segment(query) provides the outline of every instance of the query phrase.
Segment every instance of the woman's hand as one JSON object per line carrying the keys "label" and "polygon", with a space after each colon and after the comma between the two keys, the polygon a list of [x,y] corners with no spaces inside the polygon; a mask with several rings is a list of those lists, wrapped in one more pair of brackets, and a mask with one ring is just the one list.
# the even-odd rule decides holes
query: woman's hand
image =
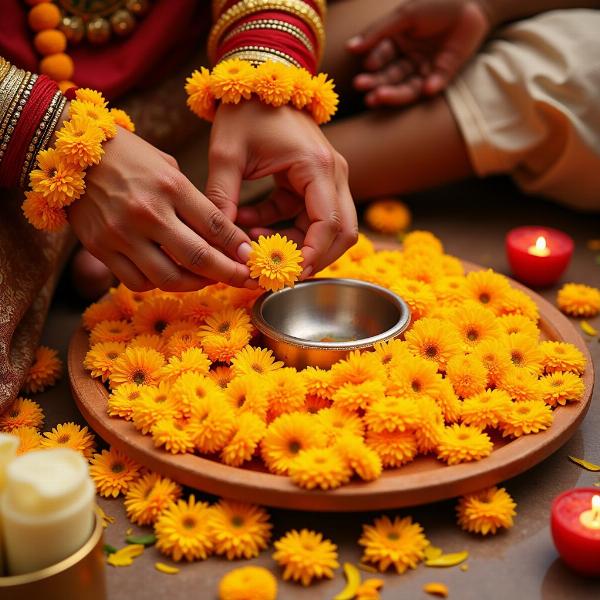
{"label": "woman's hand", "polygon": [[100,164],[88,170],[86,177],[86,194],[68,209],[69,221],[83,245],[100,260],[129,288],[135,291],[143,291],[157,287],[169,291],[187,291],[199,289],[218,280],[234,286],[256,287],[256,283],[249,279],[249,268],[244,264],[250,252],[249,237],[232,223],[221,211],[193,186],[179,170],[176,161],[135,135],[119,128],[118,135],[104,146],[105,156]]}
{"label": "woman's hand", "polygon": [[[348,169],[346,161],[333,148],[309,115],[288,106],[273,108],[254,100],[235,105],[222,104],[218,109],[212,130],[209,153],[209,173],[205,195],[231,220],[251,229],[252,236],[271,233],[271,226],[285,220],[293,221],[293,227],[280,231],[301,245],[304,258],[302,278],[317,272],[341,256],[357,240],[357,216],[348,184]],[[256,205],[238,208],[240,187],[242,179],[256,179],[273,174],[278,187],[268,199]]]}
{"label": "woman's hand", "polygon": [[444,90],[462,67],[475,53],[491,29],[490,18],[482,0],[403,0],[393,12],[348,41],[347,48],[354,53],[366,54],[363,64],[366,72],[356,76],[354,82],[355,89],[366,92],[365,101],[369,107],[405,105],[426,96],[432,96]]}

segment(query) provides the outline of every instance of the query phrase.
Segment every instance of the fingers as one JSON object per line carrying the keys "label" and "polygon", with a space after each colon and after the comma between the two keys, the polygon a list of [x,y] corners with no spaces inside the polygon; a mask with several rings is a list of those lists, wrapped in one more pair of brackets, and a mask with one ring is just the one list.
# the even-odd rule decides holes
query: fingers
{"label": "fingers", "polygon": [[242,227],[258,227],[262,225],[270,225],[296,217],[303,208],[303,200],[298,195],[283,188],[278,187],[267,199],[251,206],[239,207],[237,221]]}
{"label": "fingers", "polygon": [[396,106],[409,104],[418,100],[422,96],[424,85],[424,78],[415,76],[410,78],[405,82],[399,85],[393,86],[388,85],[380,86],[367,94],[365,101],[369,107],[386,106]]}
{"label": "fingers", "polygon": [[354,78],[354,88],[360,91],[369,91],[380,86],[390,85],[394,85],[403,81],[409,76],[415,72],[415,67],[413,63],[405,58],[394,62],[384,69],[376,73],[361,73]]}
{"label": "fingers", "polygon": [[245,161],[239,159],[236,148],[211,140],[209,155],[208,175],[205,193],[209,200],[223,212],[232,223],[236,220],[242,178]]}
{"label": "fingers", "polygon": [[397,56],[397,50],[395,45],[391,39],[385,38],[376,44],[376,45],[367,55],[363,62],[363,67],[370,71],[377,71],[381,69],[393,59]]}
{"label": "fingers", "polygon": [[156,287],[137,267],[134,263],[121,253],[111,253],[101,258],[97,257],[101,260],[126,287],[135,292],[141,292],[150,290]]}

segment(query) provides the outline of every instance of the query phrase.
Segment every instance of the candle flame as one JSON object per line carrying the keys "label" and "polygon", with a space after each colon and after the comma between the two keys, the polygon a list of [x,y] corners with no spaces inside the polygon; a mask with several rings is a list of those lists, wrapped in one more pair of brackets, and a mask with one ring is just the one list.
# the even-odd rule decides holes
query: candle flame
{"label": "candle flame", "polygon": [[539,236],[536,240],[535,245],[536,249],[540,250],[544,250],[547,248],[547,244],[546,239],[544,236]]}

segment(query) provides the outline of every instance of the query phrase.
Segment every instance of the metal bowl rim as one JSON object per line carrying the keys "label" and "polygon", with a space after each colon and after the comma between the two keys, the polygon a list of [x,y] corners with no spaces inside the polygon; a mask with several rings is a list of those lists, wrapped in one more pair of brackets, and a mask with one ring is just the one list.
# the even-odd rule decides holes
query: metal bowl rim
{"label": "metal bowl rim", "polygon": [[[348,278],[314,278],[296,284],[293,288],[285,288],[277,292],[264,292],[256,301],[252,310],[252,320],[257,329],[262,333],[278,341],[302,348],[314,348],[326,350],[350,350],[370,347],[379,342],[383,342],[396,337],[408,328],[411,320],[411,312],[406,302],[399,296],[390,290],[381,286],[360,280]],[[262,314],[262,308],[266,301],[278,294],[289,293],[297,288],[317,285],[324,282],[335,285],[349,285],[355,287],[363,287],[377,292],[389,299],[400,309],[401,315],[397,323],[392,327],[375,336],[346,342],[322,342],[305,339],[283,333],[276,329],[265,320]]]}

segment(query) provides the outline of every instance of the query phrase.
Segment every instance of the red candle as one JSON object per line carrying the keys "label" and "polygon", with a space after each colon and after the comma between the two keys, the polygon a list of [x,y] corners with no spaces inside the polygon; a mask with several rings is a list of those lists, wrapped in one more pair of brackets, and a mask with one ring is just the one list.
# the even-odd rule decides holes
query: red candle
{"label": "red candle", "polygon": [[577,488],[565,492],[556,498],[553,503],[551,513],[551,528],[555,546],[565,563],[575,570],[585,575],[600,576],[600,488]]}
{"label": "red candle", "polygon": [[509,263],[516,278],[529,285],[539,287],[552,285],[559,279],[566,269],[570,261],[574,247],[573,240],[567,234],[552,228],[533,226],[526,226],[511,230],[506,237],[506,250]]}

